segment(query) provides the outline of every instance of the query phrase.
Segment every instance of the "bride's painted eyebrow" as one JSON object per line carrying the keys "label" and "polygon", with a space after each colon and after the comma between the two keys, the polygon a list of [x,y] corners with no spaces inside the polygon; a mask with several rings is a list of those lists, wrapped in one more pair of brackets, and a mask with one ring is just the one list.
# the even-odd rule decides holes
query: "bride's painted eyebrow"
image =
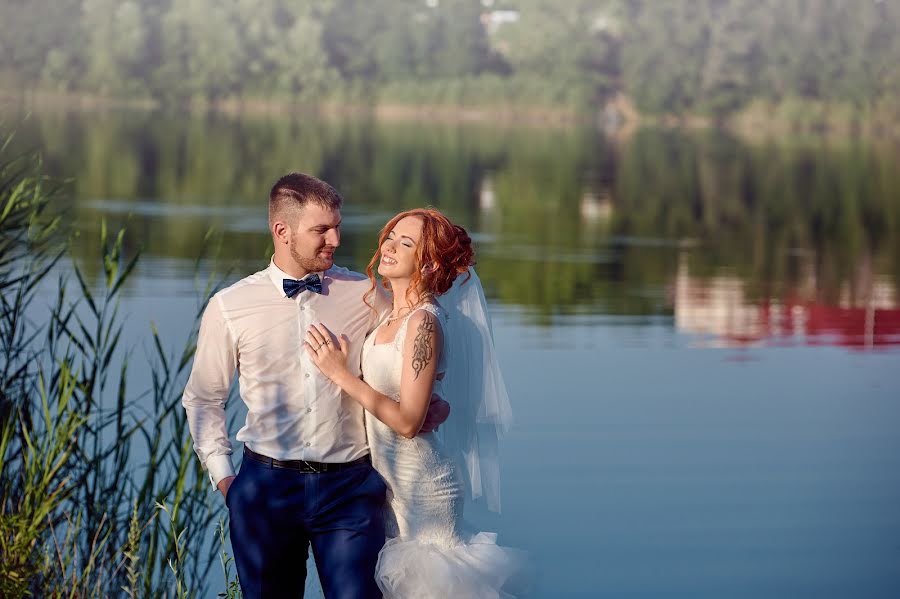
{"label": "bride's painted eyebrow", "polygon": [[[414,245],[418,243],[417,242],[416,240],[407,235],[401,235],[400,238],[405,238],[411,241]],[[388,233],[388,237],[389,237],[396,234],[394,230],[392,230]]]}

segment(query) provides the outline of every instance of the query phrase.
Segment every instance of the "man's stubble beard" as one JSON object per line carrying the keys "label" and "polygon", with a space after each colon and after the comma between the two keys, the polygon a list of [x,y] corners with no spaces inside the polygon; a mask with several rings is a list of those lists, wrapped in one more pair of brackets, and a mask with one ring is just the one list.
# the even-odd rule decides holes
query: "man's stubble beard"
{"label": "man's stubble beard", "polygon": [[308,258],[302,257],[296,250],[295,242],[292,239],[289,245],[290,254],[296,265],[308,273],[325,271],[333,265],[333,259],[328,260],[317,258]]}

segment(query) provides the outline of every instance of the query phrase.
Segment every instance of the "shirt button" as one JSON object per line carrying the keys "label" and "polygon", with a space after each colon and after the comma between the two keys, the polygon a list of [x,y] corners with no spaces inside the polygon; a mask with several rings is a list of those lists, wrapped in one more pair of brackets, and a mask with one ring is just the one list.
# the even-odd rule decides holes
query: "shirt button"
{"label": "shirt button", "polygon": [[307,378],[311,377],[310,376],[310,373],[305,373],[304,377]]}
{"label": "shirt button", "polygon": [[309,442],[307,442],[305,443],[306,447],[308,447],[312,444]]}
{"label": "shirt button", "polygon": [[307,413],[311,413],[312,409],[313,408],[308,407],[306,410]]}
{"label": "shirt button", "polygon": [[301,306],[300,309],[301,311],[305,311],[305,307],[303,306]]}

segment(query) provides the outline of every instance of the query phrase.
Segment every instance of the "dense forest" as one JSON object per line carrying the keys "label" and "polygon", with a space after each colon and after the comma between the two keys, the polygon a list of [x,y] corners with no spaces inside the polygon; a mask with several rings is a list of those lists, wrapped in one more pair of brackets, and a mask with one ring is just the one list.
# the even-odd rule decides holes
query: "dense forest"
{"label": "dense forest", "polygon": [[214,103],[223,101],[342,102],[473,105],[525,105],[593,110],[615,97],[626,98],[643,114],[728,115],[756,104],[825,103],[860,113],[900,111],[900,2],[893,0],[367,0],[269,1],[231,0],[0,0],[0,87],[8,93],[22,91],[59,92],[155,101],[163,104]]}

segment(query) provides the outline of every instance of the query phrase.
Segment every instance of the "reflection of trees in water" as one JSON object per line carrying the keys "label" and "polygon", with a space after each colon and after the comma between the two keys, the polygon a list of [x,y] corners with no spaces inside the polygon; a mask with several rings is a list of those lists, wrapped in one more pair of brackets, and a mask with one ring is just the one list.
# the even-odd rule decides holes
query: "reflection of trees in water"
{"label": "reflection of trees in water", "polygon": [[[672,313],[667,293],[677,269],[676,247],[690,247],[691,271],[696,278],[718,275],[723,267],[745,282],[750,297],[777,297],[803,280],[806,264],[813,263],[820,300],[836,302],[863,259],[870,260],[873,272],[900,281],[900,179],[895,152],[855,143],[832,147],[814,143],[769,143],[750,147],[724,134],[646,130],[618,146],[593,131],[511,129],[469,125],[385,124],[357,117],[327,118],[303,113],[287,120],[124,112],[36,115],[18,127],[17,145],[42,148],[49,173],[74,179],[71,215],[80,224],[92,224],[104,213],[114,226],[125,222],[149,255],[191,260],[202,251],[204,231],[212,224],[223,230],[222,258],[226,261],[262,261],[269,242],[264,226],[267,190],[280,175],[292,170],[310,171],[333,183],[348,199],[342,257],[360,269],[372,253],[376,231],[395,211],[432,204],[480,235],[478,264],[490,292],[503,303],[523,305],[542,316],[579,311],[640,315]],[[97,249],[81,244],[78,256],[93,264]]]}
{"label": "reflection of trees in water", "polygon": [[796,146],[772,144],[750,148],[724,136],[705,136],[689,140],[672,133],[644,132],[624,150],[617,184],[616,231],[633,235],[655,235],[675,239],[695,239],[703,246],[692,257],[693,270],[701,276],[725,265],[767,298],[786,285],[799,282],[798,256],[806,252],[813,255],[821,293],[834,293],[853,276],[861,260],[872,258],[876,270],[897,279],[897,240],[900,224],[900,180],[893,168],[897,159],[892,154],[854,145],[838,148],[810,145]]}

